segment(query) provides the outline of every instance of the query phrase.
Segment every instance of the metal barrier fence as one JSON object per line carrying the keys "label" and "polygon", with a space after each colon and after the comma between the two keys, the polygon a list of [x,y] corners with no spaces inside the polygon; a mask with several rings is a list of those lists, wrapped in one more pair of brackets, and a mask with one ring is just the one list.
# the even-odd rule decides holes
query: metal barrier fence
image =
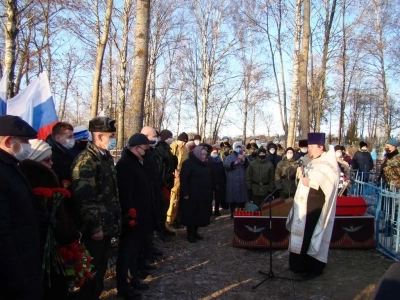
{"label": "metal barrier fence", "polygon": [[350,194],[361,196],[364,198],[369,206],[367,212],[375,216],[375,239],[376,249],[387,256],[398,261],[400,258],[399,248],[400,238],[399,230],[400,218],[400,194],[395,188],[387,189],[372,183],[375,181],[364,182],[359,176],[360,179],[354,179]]}

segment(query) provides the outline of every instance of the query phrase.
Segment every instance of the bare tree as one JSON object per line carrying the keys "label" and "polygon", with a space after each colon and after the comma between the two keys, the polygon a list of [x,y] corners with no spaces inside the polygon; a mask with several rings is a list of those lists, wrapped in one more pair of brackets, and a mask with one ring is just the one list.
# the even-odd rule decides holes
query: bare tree
{"label": "bare tree", "polygon": [[148,68],[148,57],[149,35],[150,27],[149,29],[150,19],[150,0],[138,0],[136,10],[135,44],[134,64],[133,75],[133,81],[131,93],[131,100],[133,120],[133,130],[139,132],[143,125],[144,105],[146,83]]}

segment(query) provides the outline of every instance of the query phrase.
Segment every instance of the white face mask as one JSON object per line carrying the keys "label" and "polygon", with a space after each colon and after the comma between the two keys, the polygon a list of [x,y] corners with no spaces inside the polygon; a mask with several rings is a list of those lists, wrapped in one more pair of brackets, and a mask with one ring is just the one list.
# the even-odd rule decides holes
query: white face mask
{"label": "white face mask", "polygon": [[211,157],[215,158],[218,157],[218,153],[213,153],[212,152]]}
{"label": "white face mask", "polygon": [[336,152],[335,153],[336,157],[338,158],[342,157],[342,152],[340,151],[341,152],[338,151]]}
{"label": "white face mask", "polygon": [[155,142],[154,144],[150,144],[150,147],[155,148],[158,142],[158,138],[156,137],[152,139],[154,140],[152,141],[156,141]]}
{"label": "white face mask", "polygon": [[171,138],[167,139],[166,142],[168,144],[172,144],[173,140],[172,136]]}
{"label": "white face mask", "polygon": [[18,141],[14,139],[14,141],[21,145],[21,151],[17,153],[14,153],[14,156],[17,160],[22,161],[27,158],[31,150],[31,144],[27,143],[21,143]]}
{"label": "white face mask", "polygon": [[287,153],[286,155],[287,159],[292,159],[293,158],[293,154],[291,154]]}
{"label": "white face mask", "polygon": [[307,153],[308,152],[308,148],[300,148],[300,151],[303,153]]}
{"label": "white face mask", "polygon": [[365,150],[367,150],[367,148],[368,147],[364,146],[360,149]]}
{"label": "white face mask", "polygon": [[275,152],[275,149],[273,148],[268,151],[272,154],[276,153]]}
{"label": "white face mask", "polygon": [[70,149],[74,146],[75,142],[75,139],[71,138],[73,139],[66,139],[66,143],[67,144],[63,145],[66,149]]}
{"label": "white face mask", "polygon": [[197,147],[200,143],[200,141],[198,140],[194,140],[194,143]]}

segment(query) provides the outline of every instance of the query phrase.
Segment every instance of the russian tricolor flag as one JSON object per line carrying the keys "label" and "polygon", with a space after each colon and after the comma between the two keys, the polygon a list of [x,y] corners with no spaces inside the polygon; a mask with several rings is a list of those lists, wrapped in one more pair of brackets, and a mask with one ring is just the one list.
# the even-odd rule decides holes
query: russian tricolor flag
{"label": "russian tricolor flag", "polygon": [[4,70],[3,76],[0,82],[0,116],[6,115],[7,111],[6,110],[6,95],[7,97],[6,88],[6,73]]}
{"label": "russian tricolor flag", "polygon": [[52,128],[58,121],[54,103],[50,88],[49,81],[46,73],[42,72],[37,79],[34,80],[28,87],[13,98],[7,101],[7,114],[10,115],[20,116],[24,120],[30,124],[38,133],[38,139],[45,140],[47,136],[51,133]]}

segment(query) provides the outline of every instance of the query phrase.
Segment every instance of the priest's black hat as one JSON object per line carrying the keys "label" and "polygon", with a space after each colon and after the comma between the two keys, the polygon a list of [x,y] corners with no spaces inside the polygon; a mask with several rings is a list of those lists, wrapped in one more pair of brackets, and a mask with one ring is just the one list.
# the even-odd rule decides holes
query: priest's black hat
{"label": "priest's black hat", "polygon": [[325,143],[325,133],[318,132],[314,132],[312,133],[308,133],[308,145],[316,144],[317,145],[324,145]]}

